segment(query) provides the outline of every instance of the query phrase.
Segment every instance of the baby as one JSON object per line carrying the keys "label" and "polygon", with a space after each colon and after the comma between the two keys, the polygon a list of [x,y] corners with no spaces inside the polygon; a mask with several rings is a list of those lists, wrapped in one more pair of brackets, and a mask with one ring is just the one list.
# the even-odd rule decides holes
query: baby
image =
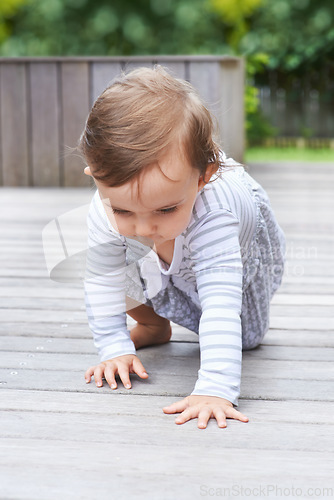
{"label": "baby", "polygon": [[[284,265],[285,242],[283,233],[276,221],[264,189],[247,174],[243,167],[225,156],[213,139],[213,124],[211,115],[189,83],[173,77],[159,65],[152,69],[140,68],[118,78],[97,99],[88,117],[85,129],[80,140],[80,148],[87,164],[84,172],[94,178],[97,189],[88,214],[89,247],[85,284],[86,306],[89,324],[101,358],[100,364],[90,367],[85,374],[86,383],[93,377],[97,386],[101,388],[103,376],[113,390],[117,387],[116,374],[127,389],[131,388],[130,372],[145,380],[149,376],[136,354],[136,348],[168,342],[171,336],[170,320],[199,334],[200,368],[194,389],[188,397],[162,409],[166,413],[179,413],[175,421],[178,425],[197,417],[199,428],[206,428],[209,418],[215,418],[219,427],[226,427],[226,417],[248,422],[248,418],[236,409],[240,390],[242,349],[251,349],[259,345],[269,327],[269,307],[271,298],[281,283]],[[126,323],[126,313],[138,323],[129,332]]]}

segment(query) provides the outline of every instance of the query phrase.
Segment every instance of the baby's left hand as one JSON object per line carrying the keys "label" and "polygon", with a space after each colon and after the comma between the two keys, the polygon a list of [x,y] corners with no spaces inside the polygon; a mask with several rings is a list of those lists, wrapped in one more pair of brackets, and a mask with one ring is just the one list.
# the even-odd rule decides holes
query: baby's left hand
{"label": "baby's left hand", "polygon": [[226,418],[230,418],[239,420],[243,422],[248,422],[248,417],[244,415],[233,407],[233,404],[229,401],[220,397],[196,395],[190,395],[182,400],[163,408],[164,413],[172,414],[173,413],[181,413],[175,420],[175,424],[182,424],[193,418],[198,418],[198,428],[206,428],[210,418],[215,418],[219,427],[223,428],[226,427]]}

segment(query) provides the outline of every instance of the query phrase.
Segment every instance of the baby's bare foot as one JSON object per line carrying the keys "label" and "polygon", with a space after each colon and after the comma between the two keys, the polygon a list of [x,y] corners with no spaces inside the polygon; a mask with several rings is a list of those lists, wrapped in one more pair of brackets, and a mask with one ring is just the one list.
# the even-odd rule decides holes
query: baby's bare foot
{"label": "baby's bare foot", "polygon": [[137,350],[143,347],[161,344],[166,343],[170,340],[172,332],[170,322],[167,320],[158,325],[153,325],[137,323],[137,325],[132,328],[130,333],[132,341],[133,341]]}

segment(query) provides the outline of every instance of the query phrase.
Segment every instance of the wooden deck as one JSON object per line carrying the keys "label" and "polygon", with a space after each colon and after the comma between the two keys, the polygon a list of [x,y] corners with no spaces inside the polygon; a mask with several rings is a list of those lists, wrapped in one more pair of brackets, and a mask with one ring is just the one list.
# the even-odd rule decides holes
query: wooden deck
{"label": "wooden deck", "polygon": [[219,429],[213,420],[206,430],[199,430],[195,420],[179,427],[174,424],[174,416],[164,415],[160,408],[190,393],[196,378],[199,354],[197,336],[176,326],[169,345],[144,350],[139,353],[150,376],[148,381],[133,380],[133,390],[112,392],[106,385],[100,389],[84,383],[83,373],[97,358],[86,320],[80,285],[54,283],[49,279],[45,266],[41,237],[43,226],[56,216],[89,201],[93,191],[85,189],[2,188],[0,192],[1,244],[0,292],[1,296],[0,326],[1,354],[0,384],[1,440],[0,499],[22,500],[77,499],[190,499],[217,497],[234,498],[332,498],[334,494],[334,389],[334,164],[275,164],[266,166],[252,165],[249,172],[269,191],[274,209],[287,237],[287,266],[283,285],[272,303],[271,327],[261,347],[244,355],[241,399],[239,409],[251,418],[248,424],[229,420],[227,429]]}

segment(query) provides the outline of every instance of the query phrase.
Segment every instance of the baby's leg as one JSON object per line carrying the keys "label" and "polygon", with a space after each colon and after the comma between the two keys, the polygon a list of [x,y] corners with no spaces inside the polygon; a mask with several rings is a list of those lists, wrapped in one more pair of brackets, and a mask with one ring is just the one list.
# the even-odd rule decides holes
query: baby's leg
{"label": "baby's leg", "polygon": [[152,308],[142,304],[128,311],[127,314],[137,321],[137,324],[131,330],[131,338],[135,345],[136,349],[147,346],[161,344],[168,342],[171,336],[171,328],[169,320],[166,319],[156,314]]}

